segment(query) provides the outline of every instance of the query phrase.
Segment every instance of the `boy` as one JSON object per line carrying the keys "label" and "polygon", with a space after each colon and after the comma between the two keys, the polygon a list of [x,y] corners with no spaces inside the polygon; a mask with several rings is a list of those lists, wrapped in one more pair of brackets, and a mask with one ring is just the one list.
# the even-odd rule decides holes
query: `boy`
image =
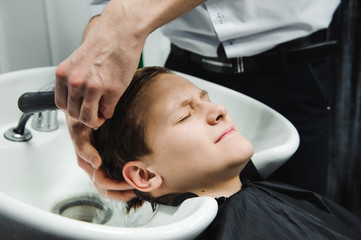
{"label": "boy", "polygon": [[240,132],[223,105],[213,104],[210,100],[207,92],[198,88],[187,80],[161,67],[149,67],[137,71],[130,85],[118,103],[113,117],[105,122],[102,127],[93,132],[93,142],[103,160],[103,167],[110,177],[125,181],[135,188],[137,197],[128,203],[129,208],[140,206],[144,200],[154,203],[177,204],[187,196],[210,196],[216,198],[219,203],[219,210],[216,218],[204,233],[200,234],[199,239],[355,239],[360,235],[361,222],[349,212],[319,195],[289,186],[274,183],[254,182],[240,178],[240,174],[253,154],[253,146]]}

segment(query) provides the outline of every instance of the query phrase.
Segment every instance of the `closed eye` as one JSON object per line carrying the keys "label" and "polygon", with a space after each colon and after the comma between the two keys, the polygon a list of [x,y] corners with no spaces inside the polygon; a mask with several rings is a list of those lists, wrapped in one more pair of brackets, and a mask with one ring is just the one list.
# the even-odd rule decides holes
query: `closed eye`
{"label": "closed eye", "polygon": [[[178,123],[182,123],[183,122],[192,116],[193,108],[193,100],[191,99],[186,99],[186,100],[182,102],[181,107],[188,107],[188,105],[191,109],[191,113],[190,111],[189,114],[185,116],[178,121]],[[204,100],[208,102],[211,102],[207,91],[203,90],[201,90],[199,96],[199,98]]]}
{"label": "closed eye", "polygon": [[192,114],[190,112],[189,114],[179,120],[178,123],[181,123],[188,119],[190,117],[191,117]]}

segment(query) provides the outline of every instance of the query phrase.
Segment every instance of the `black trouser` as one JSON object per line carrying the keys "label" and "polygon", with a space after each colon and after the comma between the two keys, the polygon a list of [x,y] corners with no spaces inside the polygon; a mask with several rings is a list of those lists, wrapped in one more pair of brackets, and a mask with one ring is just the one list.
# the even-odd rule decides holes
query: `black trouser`
{"label": "black trouser", "polygon": [[268,179],[283,181],[287,183],[314,191],[322,194],[326,194],[327,167],[329,152],[329,130],[330,114],[329,107],[331,103],[331,90],[332,76],[329,59],[325,58],[316,62],[297,66],[288,67],[284,65],[284,69],[248,74],[229,74],[225,75],[212,72],[203,69],[202,64],[193,62],[186,56],[182,56],[176,55],[171,52],[166,62],[165,66],[170,69],[188,74],[225,86],[240,92],[258,100],[273,108],[291,121],[298,130],[300,137],[300,145],[296,153],[278,170]]}

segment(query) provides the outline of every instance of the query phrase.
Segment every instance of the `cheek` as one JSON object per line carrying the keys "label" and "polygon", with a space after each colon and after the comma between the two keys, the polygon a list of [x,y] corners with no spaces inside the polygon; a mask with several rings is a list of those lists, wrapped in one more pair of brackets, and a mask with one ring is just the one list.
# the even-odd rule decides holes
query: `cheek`
{"label": "cheek", "polygon": [[173,136],[173,138],[169,140],[165,141],[166,138],[162,139],[161,144],[159,143],[156,156],[157,162],[155,167],[159,174],[163,177],[166,182],[172,186],[178,186],[179,183],[187,180],[192,179],[194,174],[199,173],[199,169],[202,168],[201,163],[198,159],[201,158],[201,152],[198,145],[195,145],[200,141],[195,141],[193,137],[185,140],[181,134],[177,136]]}
{"label": "cheek", "polygon": [[168,131],[164,131],[162,134],[164,133],[163,138],[170,141],[177,141],[179,145],[180,144],[187,145],[192,142],[194,143],[204,141],[204,136],[205,134],[203,129],[202,126],[197,125],[193,124],[185,124],[173,128]]}
{"label": "cheek", "polygon": [[205,135],[201,133],[200,129],[196,129],[186,128],[188,129],[183,128],[175,131],[169,132],[163,132],[157,142],[158,147],[157,149],[162,158],[166,158],[178,160],[174,162],[190,162],[195,160],[202,156],[209,151],[209,139]]}
{"label": "cheek", "polygon": [[201,149],[205,148],[205,139],[203,139],[193,131],[183,131],[179,133],[171,136],[173,137],[168,139],[171,139],[165,143],[165,148],[167,148],[170,152],[174,152],[176,154],[182,153],[188,155],[194,154],[201,150]]}

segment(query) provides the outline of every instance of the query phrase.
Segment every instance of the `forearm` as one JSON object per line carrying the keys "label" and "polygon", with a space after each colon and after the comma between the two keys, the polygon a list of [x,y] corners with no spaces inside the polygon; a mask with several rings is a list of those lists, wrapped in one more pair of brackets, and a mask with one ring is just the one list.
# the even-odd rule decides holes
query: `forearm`
{"label": "forearm", "polygon": [[205,0],[112,0],[105,9],[102,15],[107,18],[111,18],[113,23],[118,24],[127,24],[133,32],[133,34],[142,37],[147,36],[156,29],[177,18],[201,4],[207,1]]}
{"label": "forearm", "polygon": [[122,45],[121,41],[124,40],[128,49],[134,47],[133,44],[138,46],[144,44],[146,39],[150,33],[165,24],[177,18],[201,4],[207,1],[205,0],[112,0],[106,7],[101,15],[94,16],[89,22],[84,32],[83,41],[85,40],[95,26],[101,26],[101,29],[94,30],[97,32],[102,31],[107,37],[119,40],[119,47],[124,49],[124,42]]}

